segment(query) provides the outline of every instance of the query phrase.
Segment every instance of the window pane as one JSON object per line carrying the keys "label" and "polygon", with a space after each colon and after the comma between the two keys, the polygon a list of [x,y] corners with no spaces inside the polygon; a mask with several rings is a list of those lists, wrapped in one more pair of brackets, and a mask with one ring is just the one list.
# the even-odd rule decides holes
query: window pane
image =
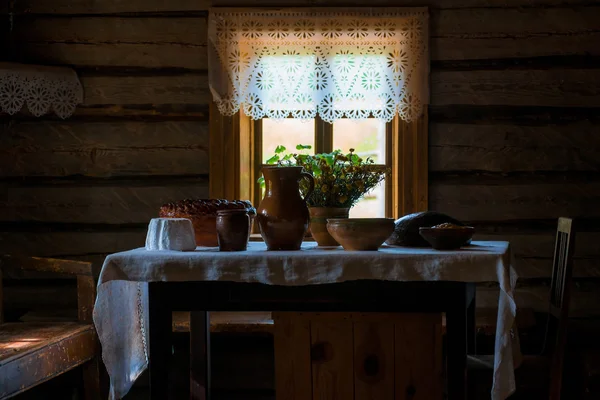
{"label": "window pane", "polygon": [[384,180],[370,192],[365,195],[355,206],[351,208],[349,215],[350,218],[381,218],[385,217],[385,180]]}
{"label": "window pane", "polygon": [[346,153],[350,148],[354,148],[357,154],[364,158],[370,156],[376,164],[386,164],[386,154],[385,150],[386,142],[386,122],[375,119],[357,120],[343,119],[333,122],[333,144],[334,150],[339,149]]}
{"label": "window pane", "polygon": [[287,149],[286,153],[292,153],[297,152],[296,147],[299,144],[313,146],[309,153],[314,154],[315,123],[314,119],[301,120],[299,119],[288,119],[276,120],[265,118],[262,121],[262,162],[265,163],[273,155],[277,146],[282,145]]}

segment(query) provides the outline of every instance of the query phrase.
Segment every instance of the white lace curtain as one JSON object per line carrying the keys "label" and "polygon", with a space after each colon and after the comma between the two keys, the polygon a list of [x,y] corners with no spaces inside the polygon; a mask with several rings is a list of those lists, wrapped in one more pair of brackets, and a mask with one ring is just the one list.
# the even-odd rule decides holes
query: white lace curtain
{"label": "white lace curtain", "polygon": [[221,114],[232,115],[242,107],[245,113],[254,119],[266,117],[278,119],[290,116],[303,119],[314,118],[317,112],[324,121],[331,122],[343,117],[357,119],[373,117],[390,122],[396,114],[406,121],[412,121],[419,117],[428,101],[428,16],[426,8],[353,8],[278,11],[227,9],[211,9],[209,17],[209,61],[210,89]]}
{"label": "white lace curtain", "polygon": [[0,111],[13,115],[26,106],[31,114],[38,117],[51,111],[63,119],[72,115],[77,105],[83,102],[83,89],[75,72],[68,68],[43,66],[13,63],[0,63]]}

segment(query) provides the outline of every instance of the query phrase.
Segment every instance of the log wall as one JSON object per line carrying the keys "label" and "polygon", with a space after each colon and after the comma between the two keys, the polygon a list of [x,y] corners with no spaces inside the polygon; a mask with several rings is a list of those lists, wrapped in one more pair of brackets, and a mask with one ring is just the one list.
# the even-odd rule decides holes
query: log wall
{"label": "log wall", "polygon": [[[209,162],[208,147],[208,113],[210,97],[207,84],[206,29],[208,0],[23,0],[15,2],[11,54],[18,61],[71,66],[77,70],[85,90],[85,102],[69,120],[0,116],[0,251],[94,260],[98,268],[105,254],[143,245],[146,224],[163,202],[189,197],[208,197]],[[369,6],[429,6],[431,14],[430,207],[474,224],[484,239],[511,239],[520,281],[518,304],[545,309],[556,217],[576,216],[585,218],[577,243],[576,264],[577,289],[573,301],[574,316],[600,314],[600,112],[600,0],[370,0]],[[215,0],[212,5],[319,6],[363,5],[367,2],[347,0]],[[498,290],[491,284],[480,287],[480,304],[493,306]],[[0,13],[7,16],[9,4],[3,4]],[[6,18],[0,25],[6,33]]]}

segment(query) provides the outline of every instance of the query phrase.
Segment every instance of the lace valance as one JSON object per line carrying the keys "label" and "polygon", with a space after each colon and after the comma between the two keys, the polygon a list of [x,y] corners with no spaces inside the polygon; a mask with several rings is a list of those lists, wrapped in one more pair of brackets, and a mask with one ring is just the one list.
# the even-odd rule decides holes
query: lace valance
{"label": "lace valance", "polygon": [[75,72],[67,68],[32,65],[0,62],[0,111],[13,115],[19,111],[26,105],[28,110],[35,116],[40,116],[52,110],[61,118],[66,118],[72,115],[77,105],[83,102],[83,89]]}
{"label": "lace valance", "polygon": [[317,112],[324,121],[331,122],[343,117],[357,119],[372,117],[389,121],[397,114],[404,120],[410,121],[419,117],[428,101],[428,17],[426,8],[357,8],[330,10],[312,9],[287,11],[243,10],[221,9],[211,9],[209,17],[209,63],[210,89],[221,113],[233,116],[242,106],[245,113],[254,119],[292,117],[305,119],[314,118]]}

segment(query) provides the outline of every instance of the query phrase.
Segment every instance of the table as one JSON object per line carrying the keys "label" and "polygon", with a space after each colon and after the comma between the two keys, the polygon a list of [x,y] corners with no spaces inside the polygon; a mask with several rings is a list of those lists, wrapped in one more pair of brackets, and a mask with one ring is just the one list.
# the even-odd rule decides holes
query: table
{"label": "table", "polygon": [[[467,315],[474,310],[476,282],[498,281],[500,287],[498,337],[496,344],[495,384],[492,398],[503,400],[514,391],[513,349],[510,334],[516,312],[513,294],[517,276],[510,266],[509,244],[505,242],[475,242],[470,246],[453,252],[393,247],[384,247],[377,252],[345,252],[341,249],[322,250],[307,242],[301,252],[267,252],[264,243],[251,243],[247,252],[221,253],[215,249],[199,248],[194,252],[150,252],[139,249],[107,256],[100,278],[94,318],[103,347],[104,360],[111,376],[111,396],[117,398],[122,397],[142,370],[149,364],[152,399],[166,399],[172,311],[190,311],[191,395],[193,399],[208,399],[210,395],[209,340],[208,311],[314,311],[445,312],[447,321],[449,377],[449,400],[465,398],[467,339],[474,330],[473,321],[469,327]],[[128,312],[138,313],[139,320],[125,326],[116,323]],[[120,343],[128,328],[134,337],[139,329],[143,347],[130,337]],[[119,281],[129,283],[116,295],[108,286]],[[134,290],[140,302],[132,305],[131,297]],[[128,369],[119,364],[128,363]]]}

